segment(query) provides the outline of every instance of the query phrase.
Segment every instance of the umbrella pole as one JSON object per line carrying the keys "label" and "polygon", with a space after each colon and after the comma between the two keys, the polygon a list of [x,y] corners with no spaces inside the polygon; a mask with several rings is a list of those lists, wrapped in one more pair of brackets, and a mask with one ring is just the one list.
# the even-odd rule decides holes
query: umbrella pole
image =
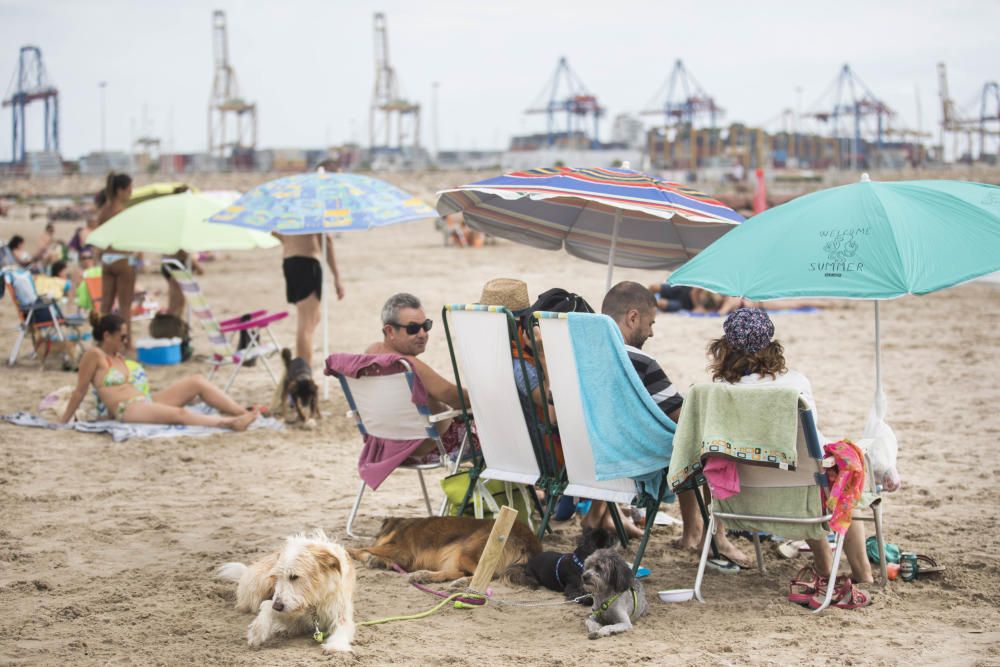
{"label": "umbrella pole", "polygon": [[882,420],[885,416],[886,401],[883,390],[882,385],[881,350],[880,341],[880,301],[874,300],[875,312],[875,351],[876,373],[875,408],[878,419]]}
{"label": "umbrella pole", "polygon": [[622,215],[621,209],[617,209],[615,215],[609,256],[609,260],[607,273],[605,295],[611,288],[612,280],[615,257],[617,237]]}
{"label": "umbrella pole", "polygon": [[[323,337],[323,354],[322,359],[324,364],[329,355],[329,341],[328,316],[328,304],[331,295],[328,293],[326,298],[321,300],[322,335]],[[327,245],[326,233],[321,231],[321,278],[325,284],[325,275],[326,271],[323,265],[326,260]],[[329,400],[329,377],[324,372],[323,379],[323,396],[324,400]]]}

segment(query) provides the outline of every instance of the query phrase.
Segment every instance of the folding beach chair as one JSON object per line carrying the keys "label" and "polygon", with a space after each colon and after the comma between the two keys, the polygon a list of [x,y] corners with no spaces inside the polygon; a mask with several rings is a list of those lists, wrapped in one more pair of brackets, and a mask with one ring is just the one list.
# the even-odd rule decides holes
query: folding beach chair
{"label": "folding beach chair", "polygon": [[[274,385],[278,385],[278,379],[266,360],[281,349],[270,328],[271,324],[288,317],[287,311],[269,313],[265,310],[254,311],[248,315],[217,322],[197,283],[190,272],[177,260],[163,260],[163,265],[180,286],[195,317],[206,331],[212,350],[207,362],[212,366],[209,379],[223,366],[232,365],[234,369],[222,389],[227,392],[240,370],[254,359],[261,358]],[[241,332],[245,332],[245,346],[241,349],[236,349]],[[269,344],[262,341],[265,333],[269,339]],[[232,334],[232,341],[226,338]]]}
{"label": "folding beach chair", "polygon": [[85,339],[79,328],[85,324],[85,319],[64,317],[56,303],[46,299],[39,299],[31,273],[23,268],[3,270],[3,282],[18,315],[18,335],[9,355],[8,364],[14,365],[18,357],[24,338],[30,333],[33,351],[43,339],[49,344],[53,342],[81,341]]}
{"label": "folding beach chair", "polygon": [[[575,355],[570,334],[567,313],[535,313],[539,323],[565,460],[567,483],[563,494],[608,502],[623,546],[627,546],[627,540],[616,509],[617,502],[646,508],[646,527],[632,566],[637,571],[645,551],[658,509],[666,491],[666,470],[657,471],[658,498],[639,490],[634,480],[630,478],[600,480],[596,477],[592,435],[589,431],[584,414],[584,407]],[[608,349],[587,349],[587,355],[599,355],[601,362],[609,365],[621,363],[619,356]],[[581,317],[603,317],[605,316],[576,314]]]}
{"label": "folding beach chair", "polygon": [[[828,484],[824,464],[824,453],[818,437],[812,411],[800,396],[798,404],[798,422],[795,462],[793,466],[764,451],[763,443],[745,443],[740,452],[732,450],[739,476],[740,492],[721,501],[713,497],[708,533],[713,535],[718,519],[725,519],[727,528],[746,530],[752,533],[758,567],[761,573],[766,573],[759,538],[759,532],[776,532],[793,539],[824,539],[829,532],[828,522],[832,517],[825,505]],[[695,385],[688,394],[680,419],[699,419],[687,409],[702,402],[703,395],[711,400],[711,393],[742,392],[767,392],[768,400],[782,400],[781,388],[732,386],[716,383]],[[880,552],[881,562],[885,561],[880,499],[868,497],[864,501],[872,510]],[[761,420],[760,412],[747,410],[743,415],[740,402],[724,401],[737,413],[730,416],[733,423],[747,424]],[[708,553],[707,543],[701,553],[694,589],[698,600],[704,602],[701,589]],[[832,571],[837,572],[843,551],[844,535],[838,535],[834,549]],[[705,443],[707,455],[712,449],[725,450],[716,441],[738,441],[718,433],[711,443]],[[834,588],[832,577],[823,603],[814,613],[820,612],[830,604]],[[747,453],[748,448],[762,453]]]}
{"label": "folding beach chair", "polygon": [[[561,469],[556,463],[552,452],[542,444],[548,429],[537,422],[530,398],[521,395],[515,382],[511,349],[512,342],[520,348],[520,339],[516,334],[516,324],[510,312],[503,307],[474,304],[455,304],[443,306],[442,315],[457,385],[468,390],[481,453],[470,474],[470,490],[459,512],[464,511],[474,485],[484,480],[498,480],[504,482],[509,496],[513,488],[524,496],[526,507],[538,506],[537,499],[521,485],[533,485],[548,491],[549,497],[538,533],[542,537],[564,481]],[[533,528],[530,515],[526,521]]]}
{"label": "folding beach chair", "polygon": [[[412,399],[415,374],[410,365],[404,360],[399,360],[404,371],[385,375],[373,375],[355,378],[336,373],[350,409],[346,416],[355,418],[357,427],[363,438],[367,435],[385,439],[402,440],[432,439],[437,447],[438,461],[425,463],[405,463],[397,467],[417,471],[420,484],[428,515],[434,515],[422,471],[448,466],[449,459],[440,435],[433,424],[462,415],[460,409],[433,414],[427,404],[415,405]],[[362,480],[347,522],[346,533],[352,537],[358,537],[353,531],[353,525],[358,513],[367,484]],[[449,471],[454,472],[468,443],[468,432]],[[443,515],[447,500],[438,513]]]}

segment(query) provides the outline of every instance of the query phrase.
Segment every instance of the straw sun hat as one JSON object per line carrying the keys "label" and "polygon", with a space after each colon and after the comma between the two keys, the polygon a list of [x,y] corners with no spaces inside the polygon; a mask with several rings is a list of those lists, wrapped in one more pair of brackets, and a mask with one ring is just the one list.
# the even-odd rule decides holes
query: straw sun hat
{"label": "straw sun hat", "polygon": [[530,308],[531,304],[526,283],[518,279],[498,278],[488,281],[484,286],[478,303],[486,305],[502,306],[513,312],[524,310]]}

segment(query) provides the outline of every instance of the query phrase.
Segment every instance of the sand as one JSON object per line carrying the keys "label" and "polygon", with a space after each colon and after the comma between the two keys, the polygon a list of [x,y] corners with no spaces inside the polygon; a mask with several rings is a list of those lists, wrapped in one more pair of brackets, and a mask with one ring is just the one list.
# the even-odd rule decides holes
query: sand
{"label": "sand", "polygon": [[[706,603],[660,604],[654,591],[693,585],[696,557],[672,548],[678,528],[657,528],[646,556],[651,613],[627,636],[588,642],[583,628],[584,608],[569,606],[450,609],[427,619],[359,629],[353,655],[325,657],[309,637],[281,640],[252,652],[243,638],[250,617],[234,612],[232,586],[212,579],[215,567],[229,560],[249,561],[277,547],[285,535],[317,527],[350,545],[343,528],[358,482],[355,463],[361,442],[335,384],[319,428],[113,444],[108,437],[0,426],[0,664],[351,664],[514,663],[560,665],[703,664],[1000,664],[1000,542],[997,538],[1000,466],[991,454],[1000,431],[1000,392],[995,377],[1000,349],[1000,286],[971,284],[928,296],[883,304],[885,380],[892,424],[899,438],[904,489],[887,497],[885,514],[890,542],[935,557],[949,569],[942,575],[874,590],[874,605],[859,611],[833,610],[817,618],[784,600],[788,581],[804,560],[781,561],[767,545],[768,574],[706,575]],[[358,351],[379,335],[378,310],[387,295],[402,289],[420,295],[435,323],[425,361],[445,372],[449,356],[439,322],[442,303],[475,300],[484,281],[499,276],[523,277],[534,295],[554,285],[577,291],[597,305],[603,289],[604,268],[569,257],[503,242],[477,250],[447,248],[429,222],[340,237],[336,246],[348,296],[331,308],[333,350]],[[874,387],[872,306],[849,302],[815,314],[777,316],[775,324],[791,364],[811,378],[825,435],[859,437]],[[259,307],[284,308],[278,251],[230,254],[209,265],[201,284],[221,317]],[[647,346],[681,388],[706,379],[704,347],[721,329],[721,320],[660,316]],[[358,621],[417,611],[434,603],[394,573],[360,570],[356,602]],[[0,372],[0,412],[33,409],[44,394],[76,378],[26,359]],[[358,529],[371,534],[383,516],[418,516],[422,510],[416,478],[403,470],[365,499]],[[271,394],[267,375],[258,367],[239,379],[234,391],[239,400],[265,402]],[[0,219],[0,235],[23,232],[32,243],[43,224],[16,207],[9,219]],[[530,602],[558,602],[557,594],[497,586],[497,597]],[[194,361],[178,367],[148,369],[154,388],[201,368]],[[6,300],[0,309],[0,349],[6,354],[13,341],[14,311]],[[579,531],[572,523],[558,526],[548,545],[566,549]],[[650,283],[663,277],[658,273],[619,269],[615,276]],[[149,273],[139,280],[149,290],[164,290],[163,278]],[[293,341],[292,318],[276,327],[280,341]],[[73,226],[60,222],[59,235],[67,237]]]}

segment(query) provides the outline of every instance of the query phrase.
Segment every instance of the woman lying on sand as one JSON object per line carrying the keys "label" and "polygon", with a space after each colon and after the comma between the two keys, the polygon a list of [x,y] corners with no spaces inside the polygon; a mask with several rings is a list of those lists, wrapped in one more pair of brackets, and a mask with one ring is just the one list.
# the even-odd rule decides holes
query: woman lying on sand
{"label": "woman lying on sand", "polygon": [[[148,396],[134,385],[123,355],[128,343],[128,326],[119,316],[112,314],[101,316],[92,313],[93,336],[97,344],[86,352],[80,362],[77,385],[70,399],[61,423],[69,423],[85,396],[89,385],[93,386],[99,398],[107,407],[110,415],[123,422],[188,425],[230,428],[237,431],[245,431],[257,416],[257,409],[246,410],[237,404],[221,390],[199,374],[177,381],[164,390]],[[186,410],[183,406],[197,397],[226,416],[206,415]]]}

